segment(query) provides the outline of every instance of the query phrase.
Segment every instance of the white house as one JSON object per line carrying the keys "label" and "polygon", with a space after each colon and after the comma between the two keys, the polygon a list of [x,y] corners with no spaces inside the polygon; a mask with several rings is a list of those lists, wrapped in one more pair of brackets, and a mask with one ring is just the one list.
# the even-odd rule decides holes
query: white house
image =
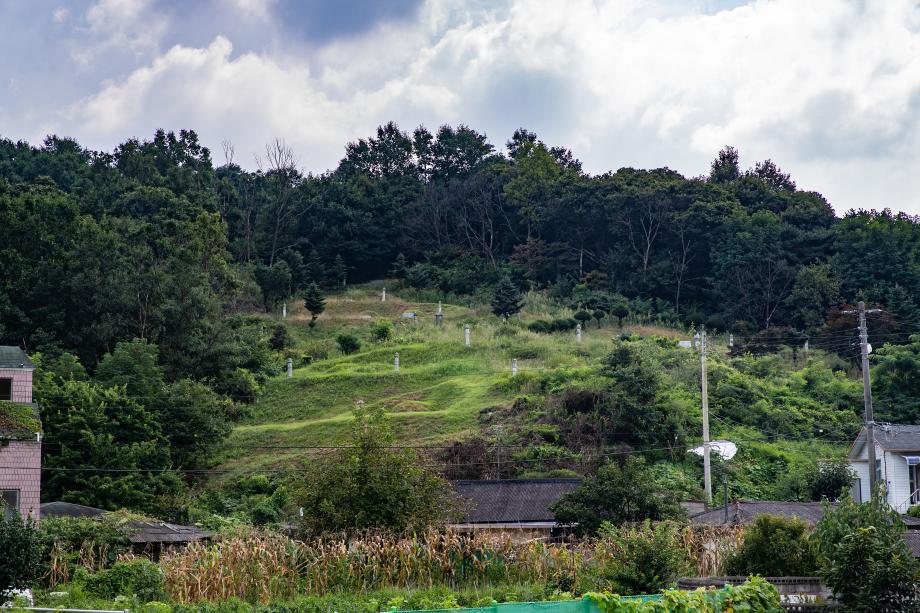
{"label": "white house", "polygon": [[[920,425],[877,424],[874,429],[876,453],[875,471],[879,485],[884,487],[888,504],[899,513],[904,513],[912,506],[920,503]],[[870,479],[866,430],[863,428],[851,447],[848,457],[857,479],[852,492],[854,500],[860,502],[870,499]]]}

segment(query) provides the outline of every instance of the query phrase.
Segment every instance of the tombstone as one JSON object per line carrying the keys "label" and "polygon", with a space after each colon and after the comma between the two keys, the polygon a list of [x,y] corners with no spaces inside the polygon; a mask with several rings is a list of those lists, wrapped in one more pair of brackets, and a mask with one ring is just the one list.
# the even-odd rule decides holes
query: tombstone
{"label": "tombstone", "polygon": [[437,326],[441,326],[443,324],[443,320],[442,305],[440,300],[438,303],[437,310],[435,316],[435,322]]}
{"label": "tombstone", "polygon": [[394,355],[394,368],[395,372],[399,372],[400,370],[400,363],[399,352],[395,352]]}
{"label": "tombstone", "polygon": [[385,286],[383,289],[382,287],[381,300],[383,302],[387,301],[386,300],[386,291]]}
{"label": "tombstone", "polygon": [[[729,348],[733,348],[733,335],[731,332],[729,335],[729,340],[728,342]],[[807,350],[807,340],[806,342],[806,352]]]}
{"label": "tombstone", "polygon": [[581,343],[582,339],[582,326],[579,322],[576,327],[576,341],[577,343]]}
{"label": "tombstone", "polygon": [[282,312],[282,318],[286,318],[287,314],[287,310],[286,303],[283,303]]}
{"label": "tombstone", "polygon": [[513,358],[512,360],[511,371],[512,377],[516,376],[518,371],[518,363],[517,358]]}
{"label": "tombstone", "polygon": [[293,362],[291,357],[287,358],[287,378],[292,378],[293,374]]}
{"label": "tombstone", "polygon": [[471,347],[471,328],[469,324],[464,325],[464,334],[465,346]]}

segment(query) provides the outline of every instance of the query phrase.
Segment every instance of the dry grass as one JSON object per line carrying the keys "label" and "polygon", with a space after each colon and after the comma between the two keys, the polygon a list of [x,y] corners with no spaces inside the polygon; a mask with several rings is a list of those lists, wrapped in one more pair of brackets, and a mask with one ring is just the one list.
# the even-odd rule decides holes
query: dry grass
{"label": "dry grass", "polygon": [[[516,542],[506,535],[482,534],[467,535],[449,531],[430,530],[416,537],[397,537],[381,533],[373,533],[349,540],[339,536],[300,541],[276,534],[258,532],[226,537],[213,543],[194,543],[184,550],[167,553],[161,558],[167,589],[174,600],[183,603],[207,600],[215,601],[235,597],[251,602],[266,602],[288,599],[300,593],[326,593],[336,591],[363,592],[384,588],[481,587],[505,583],[564,582],[576,586],[581,575],[610,564],[612,548],[604,541],[584,541],[568,544],[548,544],[538,541]],[[721,574],[726,556],[741,542],[741,529],[703,529],[688,527],[682,533],[683,547],[700,577]]]}

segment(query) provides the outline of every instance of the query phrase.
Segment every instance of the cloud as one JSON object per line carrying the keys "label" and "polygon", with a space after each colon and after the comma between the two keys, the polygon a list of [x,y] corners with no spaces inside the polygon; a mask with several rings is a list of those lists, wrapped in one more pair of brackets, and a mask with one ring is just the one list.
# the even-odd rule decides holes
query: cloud
{"label": "cloud", "polygon": [[158,50],[159,42],[168,29],[168,19],[155,9],[152,0],[96,0],[85,13],[83,29],[88,38],[72,55],[79,64],[88,65],[110,54],[123,54],[127,52],[140,58]]}
{"label": "cloud", "polygon": [[[623,166],[669,166],[690,175],[705,172],[716,151],[727,143],[740,147],[747,165],[770,156],[804,187],[824,192],[839,210],[857,206],[888,206],[920,213],[920,178],[902,169],[917,167],[920,108],[920,10],[909,0],[855,3],[844,0],[760,0],[741,6],[708,2],[691,11],[681,4],[632,0],[572,0],[563,4],[521,0],[476,5],[430,0],[410,20],[386,21],[359,35],[331,41],[306,54],[296,45],[234,55],[232,41],[220,35],[201,47],[177,45],[69,107],[60,120],[89,144],[108,147],[130,136],[147,136],[156,128],[194,127],[212,147],[229,138],[240,152],[258,153],[266,141],[278,135],[294,146],[309,171],[334,167],[346,141],[369,134],[376,125],[393,118],[407,130],[418,124],[465,123],[486,132],[499,148],[515,128],[524,124],[552,144],[571,145],[590,171],[598,172]],[[145,3],[109,0],[95,17],[101,32],[130,32],[148,8]],[[155,46],[156,33],[147,39],[117,34],[140,48]]]}

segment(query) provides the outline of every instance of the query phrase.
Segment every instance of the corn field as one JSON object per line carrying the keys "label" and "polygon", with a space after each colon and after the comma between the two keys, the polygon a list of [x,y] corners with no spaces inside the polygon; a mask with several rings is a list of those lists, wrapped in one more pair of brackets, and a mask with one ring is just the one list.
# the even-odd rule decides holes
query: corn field
{"label": "corn field", "polygon": [[[160,561],[168,591],[174,600],[182,603],[235,597],[251,602],[266,602],[291,598],[300,593],[326,593],[334,591],[365,592],[381,588],[484,587],[505,583],[552,583],[575,586],[582,574],[610,563],[610,549],[601,541],[587,540],[562,544],[548,544],[540,541],[516,542],[507,535],[469,534],[431,530],[414,537],[397,537],[381,533],[366,534],[358,538],[325,537],[303,542],[273,533],[259,532],[226,537],[211,543],[194,543],[185,549],[164,554]],[[741,540],[741,531],[736,529],[704,529],[685,528],[682,533],[682,544],[690,561],[702,576],[719,574],[726,556]]]}

